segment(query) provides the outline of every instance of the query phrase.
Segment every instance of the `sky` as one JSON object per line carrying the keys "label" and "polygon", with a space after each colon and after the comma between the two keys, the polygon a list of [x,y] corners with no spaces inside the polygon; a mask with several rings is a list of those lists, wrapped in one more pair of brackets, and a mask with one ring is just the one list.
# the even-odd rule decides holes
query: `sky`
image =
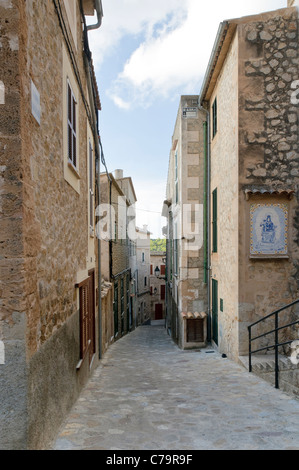
{"label": "sky", "polygon": [[[205,2],[201,0],[102,0],[104,16],[101,28],[88,33],[102,106],[100,114],[100,134],[108,171],[113,173],[117,169],[123,169],[125,177],[131,176],[137,197],[136,212],[137,226],[147,225],[152,234],[152,238],[162,238],[162,228],[167,221],[160,216],[165,198],[169,156],[172,136],[181,95],[199,94],[219,26],[222,21],[286,7],[288,0],[212,0]],[[93,23],[94,19],[90,18],[88,22]]]}

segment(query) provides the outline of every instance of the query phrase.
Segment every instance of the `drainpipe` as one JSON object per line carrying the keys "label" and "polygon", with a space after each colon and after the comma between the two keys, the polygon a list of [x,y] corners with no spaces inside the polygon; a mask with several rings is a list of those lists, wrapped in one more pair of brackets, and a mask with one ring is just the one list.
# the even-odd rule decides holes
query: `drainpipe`
{"label": "drainpipe", "polygon": [[98,20],[96,24],[87,26],[87,31],[94,30],[100,28],[102,23],[103,14],[102,1],[100,0],[95,0],[95,7],[97,15],[97,20]]}
{"label": "drainpipe", "polygon": [[207,297],[208,311],[207,334],[207,341],[211,343],[211,299],[210,272],[211,268],[210,255],[211,250],[210,243],[210,222],[211,218],[210,213],[210,114],[208,110],[199,105],[199,110],[205,112],[207,119],[203,124],[204,132],[204,164],[205,168],[204,175],[205,178],[204,183],[204,236],[205,240],[204,247],[204,279],[207,284]]}

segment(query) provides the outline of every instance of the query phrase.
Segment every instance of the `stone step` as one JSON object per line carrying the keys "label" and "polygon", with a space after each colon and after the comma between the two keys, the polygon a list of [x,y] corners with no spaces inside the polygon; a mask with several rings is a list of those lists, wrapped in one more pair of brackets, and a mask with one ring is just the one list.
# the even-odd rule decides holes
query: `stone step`
{"label": "stone step", "polygon": [[[279,355],[279,388],[291,396],[299,398],[299,365],[293,364],[290,357]],[[273,385],[275,380],[275,354],[271,355],[252,355],[252,372],[256,375]],[[249,367],[249,356],[239,357],[239,363],[244,366],[248,371]]]}
{"label": "stone step", "polygon": [[[275,354],[268,354],[266,355],[252,355],[252,368],[253,372],[256,371],[260,372],[265,371],[275,371]],[[291,358],[279,354],[279,370],[294,370],[298,369],[298,365],[292,363]],[[244,366],[248,371],[249,367],[249,356],[240,356],[239,359],[240,364]]]}

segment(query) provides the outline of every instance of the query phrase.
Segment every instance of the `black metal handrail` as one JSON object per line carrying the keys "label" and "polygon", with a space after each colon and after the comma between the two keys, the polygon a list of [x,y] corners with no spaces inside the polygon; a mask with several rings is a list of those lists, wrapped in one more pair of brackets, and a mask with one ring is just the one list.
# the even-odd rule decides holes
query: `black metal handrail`
{"label": "black metal handrail", "polygon": [[[249,372],[252,372],[252,354],[262,351],[266,350],[275,349],[275,388],[279,389],[279,367],[278,362],[279,358],[278,353],[278,348],[285,345],[290,344],[294,341],[294,339],[285,342],[279,343],[278,338],[278,332],[283,329],[287,328],[296,324],[299,324],[299,319],[297,320],[282,326],[279,326],[279,313],[299,303],[299,299],[276,310],[257,321],[248,326],[249,340]],[[252,335],[252,328],[256,325],[264,321],[273,316],[275,316],[275,328],[268,331],[253,338]],[[276,334],[275,335],[275,340],[274,344],[254,350],[252,350],[252,342],[260,338],[267,336],[272,333]]]}

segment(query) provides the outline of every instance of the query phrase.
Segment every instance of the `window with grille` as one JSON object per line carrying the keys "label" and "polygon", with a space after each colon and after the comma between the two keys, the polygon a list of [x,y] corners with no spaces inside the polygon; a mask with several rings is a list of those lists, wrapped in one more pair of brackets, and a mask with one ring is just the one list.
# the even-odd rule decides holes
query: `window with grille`
{"label": "window with grille", "polygon": [[77,112],[76,107],[77,103],[72,89],[70,84],[68,80],[67,89],[68,111],[68,158],[70,163],[77,169],[77,143],[76,122],[76,114]]}

